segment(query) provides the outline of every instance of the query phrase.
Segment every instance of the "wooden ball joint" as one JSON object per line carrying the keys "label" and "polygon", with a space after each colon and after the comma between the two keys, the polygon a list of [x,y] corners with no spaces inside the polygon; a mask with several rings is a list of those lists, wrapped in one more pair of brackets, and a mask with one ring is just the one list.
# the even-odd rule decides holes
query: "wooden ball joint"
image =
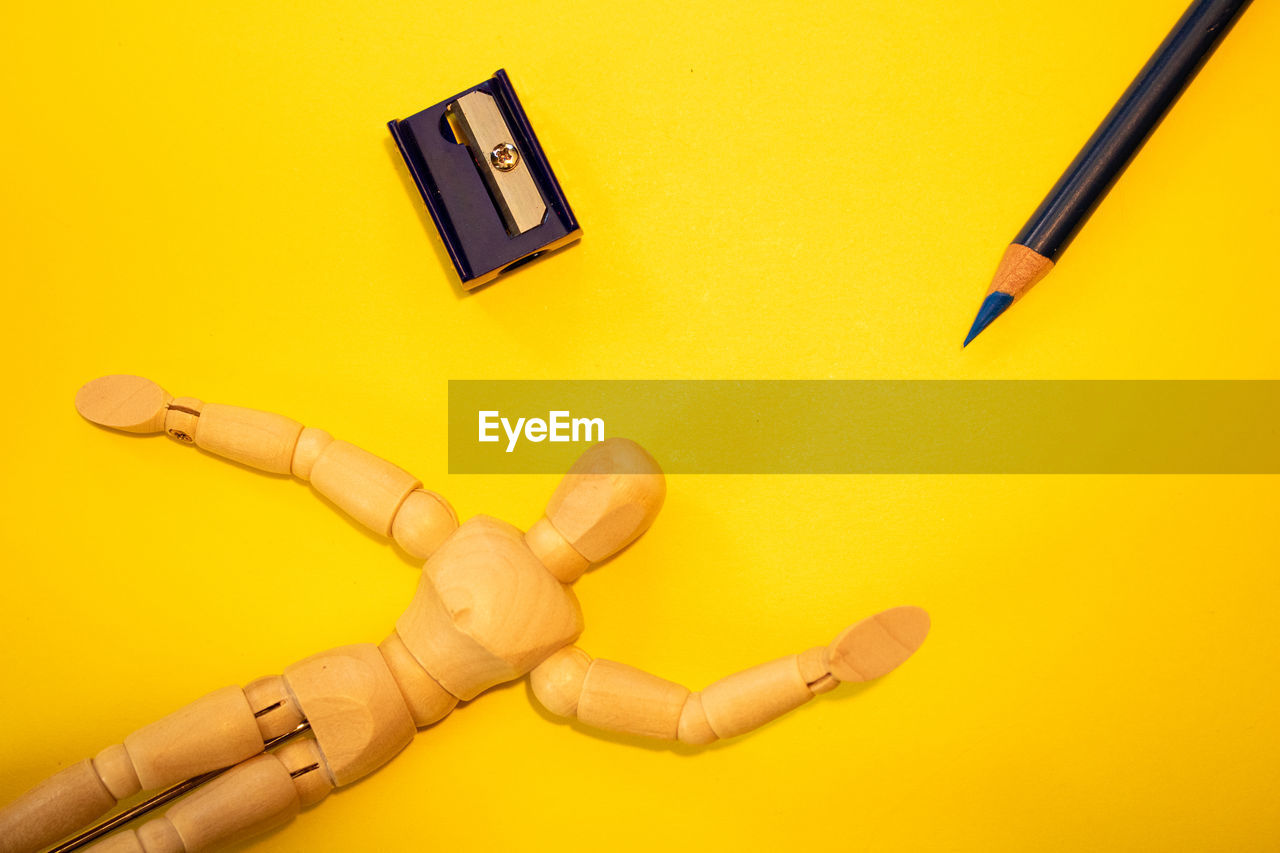
{"label": "wooden ball joint", "polygon": [[[224,768],[231,768],[146,823],[111,834],[91,849],[116,853],[194,853],[232,843],[287,822],[303,808],[380,767],[411,742],[417,729],[432,724],[488,688],[529,674],[535,696],[549,711],[600,729],[702,745],[752,730],[846,681],[873,680],[900,665],[923,643],[930,621],[921,608],[899,606],[846,628],[833,642],[728,676],[697,692],[622,663],[595,658],[573,644],[583,629],[582,611],[570,586],[589,566],[607,559],[645,532],[662,506],[666,482],[656,462],[638,445],[617,437],[593,446],[581,456],[554,491],[543,517],[525,533],[500,520],[480,515],[459,525],[450,505],[407,472],[361,448],[279,415],[170,395],[152,381],[132,376],[107,376],[84,385],[75,398],[79,413],[96,424],[132,433],[166,432],[179,441],[266,471],[298,476],[352,517],[426,561],[416,594],[386,640],[324,651],[244,686],[219,689],[40,783],[0,812],[0,853],[29,853],[80,830],[126,798]],[[310,733],[268,753],[264,745],[306,723]]]}

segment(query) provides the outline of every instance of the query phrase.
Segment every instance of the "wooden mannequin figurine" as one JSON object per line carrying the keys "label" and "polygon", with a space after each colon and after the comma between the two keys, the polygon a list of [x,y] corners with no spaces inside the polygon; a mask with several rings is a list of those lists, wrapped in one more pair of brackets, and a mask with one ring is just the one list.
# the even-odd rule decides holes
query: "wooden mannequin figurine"
{"label": "wooden mannequin figurine", "polygon": [[[279,415],[170,395],[151,381],[133,376],[106,376],[83,386],[75,400],[80,415],[103,426],[134,433],[166,432],[178,440],[263,470],[298,476],[347,513],[426,562],[415,597],[386,640],[327,650],[247,685],[217,690],[51,777],[0,811],[0,852],[37,851],[82,828],[128,797],[222,768],[231,768],[157,817],[108,837],[91,849],[113,853],[191,853],[215,848],[286,823],[303,808],[378,768],[411,742],[417,729],[436,722],[489,687],[530,674],[534,694],[550,711],[602,729],[700,745],[748,732],[846,681],[865,681],[887,673],[908,658],[924,640],[930,621],[920,608],[900,606],[846,628],[832,643],[733,674],[698,692],[618,662],[593,658],[573,645],[584,625],[571,585],[585,570],[623,549],[651,525],[665,498],[665,479],[656,462],[634,442],[613,438],[592,447],[581,456],[552,495],[544,516],[525,533],[494,517],[478,516],[460,525],[448,503],[403,470],[347,442]],[[305,723],[312,733],[267,753],[263,744]]]}

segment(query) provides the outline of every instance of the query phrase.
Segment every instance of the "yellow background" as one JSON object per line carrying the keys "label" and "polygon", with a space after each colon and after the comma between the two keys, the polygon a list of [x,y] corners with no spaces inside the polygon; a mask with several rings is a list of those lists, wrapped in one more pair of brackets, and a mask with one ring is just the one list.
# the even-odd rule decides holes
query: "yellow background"
{"label": "yellow background", "polygon": [[[1276,4],[1254,4],[1043,285],[967,349],[959,347],[1001,250],[1181,12],[1182,0],[721,4],[682,3],[43,3],[8,9],[0,35],[0,178],[6,408],[0,427],[3,450],[0,801],[214,687],[251,680],[328,646],[383,638],[409,599],[418,573],[408,558],[337,516],[302,485],[232,467],[160,437],[136,440],[82,423],[70,405],[81,382],[113,371],[149,375],[176,394],[279,411],[359,443],[413,471],[459,509],[532,524],[556,478],[449,476],[444,465],[447,378],[1278,378],[1280,289],[1273,285],[1280,182]],[[490,692],[428,732],[390,765],[253,846],[254,850],[882,849],[887,850],[1273,849],[1280,837],[1277,635],[1280,482],[1271,477],[735,477],[672,477],[665,513],[637,547],[577,584],[587,618],[583,647],[698,687],[732,670],[829,640],[846,624],[883,607],[912,602],[932,611],[934,634],[909,666],[867,689],[844,688],[760,732],[700,752],[590,733],[537,712],[523,683]],[[586,232],[582,244],[465,297],[383,127],[481,80],[506,66]]]}

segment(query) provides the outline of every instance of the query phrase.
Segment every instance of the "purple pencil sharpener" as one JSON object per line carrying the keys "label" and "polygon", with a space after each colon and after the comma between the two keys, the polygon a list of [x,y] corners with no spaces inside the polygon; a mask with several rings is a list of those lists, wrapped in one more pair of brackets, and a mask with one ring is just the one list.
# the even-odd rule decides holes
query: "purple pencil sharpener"
{"label": "purple pencil sharpener", "polygon": [[514,269],[579,239],[582,232],[505,72],[499,69],[491,78],[407,118],[389,122],[390,131],[428,209],[465,290],[475,289]]}

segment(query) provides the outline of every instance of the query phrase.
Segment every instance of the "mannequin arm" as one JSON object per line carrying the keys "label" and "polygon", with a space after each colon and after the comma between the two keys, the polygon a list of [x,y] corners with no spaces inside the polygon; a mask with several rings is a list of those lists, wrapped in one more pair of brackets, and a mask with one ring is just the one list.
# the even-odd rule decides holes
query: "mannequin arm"
{"label": "mannequin arm", "polygon": [[98,378],[82,387],[76,397],[76,408],[83,417],[102,426],[138,434],[165,432],[178,441],[267,472],[293,475],[307,482],[338,507],[375,532],[393,539],[412,555],[425,560],[457,527],[457,518],[447,501],[438,495],[420,488],[421,483],[406,471],[348,442],[333,439],[328,433],[276,414],[187,398],[175,398],[155,383],[137,376],[115,375]]}
{"label": "mannequin arm", "polygon": [[591,727],[693,744],[704,744],[746,733],[802,705],[816,695],[833,689],[842,681],[866,681],[884,675],[906,660],[922,643],[930,627],[926,612],[917,607],[899,607],[872,616],[847,629],[829,645],[769,662],[719,680],[698,692],[618,662],[592,658],[576,646],[562,649],[534,669],[531,675],[534,694],[549,711],[560,716],[575,717]]}

